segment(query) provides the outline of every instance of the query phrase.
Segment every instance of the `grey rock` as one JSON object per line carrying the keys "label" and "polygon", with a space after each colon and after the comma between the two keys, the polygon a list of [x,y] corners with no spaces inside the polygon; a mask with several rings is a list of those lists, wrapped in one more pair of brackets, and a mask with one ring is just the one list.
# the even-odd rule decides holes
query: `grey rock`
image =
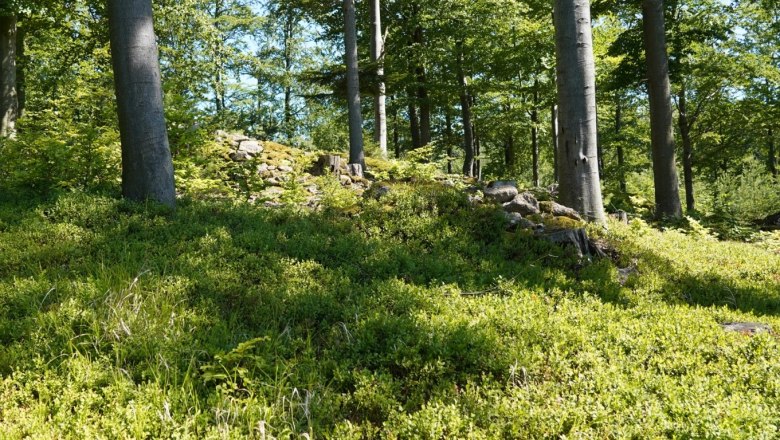
{"label": "grey rock", "polygon": [[246,139],[248,140],[242,140],[238,145],[238,151],[242,151],[245,152],[251,156],[255,156],[258,155],[264,151],[263,147],[258,141],[252,140]]}
{"label": "grey rock", "polygon": [[486,198],[499,203],[506,203],[512,201],[518,194],[518,190],[515,182],[509,181],[497,181],[495,182],[491,182],[483,192]]}
{"label": "grey rock", "polygon": [[321,193],[317,187],[316,185],[311,185],[306,188],[308,192],[312,194],[317,195]]}
{"label": "grey rock", "polygon": [[731,332],[736,332],[748,335],[754,335],[759,333],[770,332],[772,331],[771,327],[765,324],[750,322],[733,322],[731,323],[724,323],[720,324],[722,328],[726,331]]}
{"label": "grey rock", "polygon": [[280,165],[279,167],[278,165],[278,170],[283,172],[288,173],[292,172],[295,170],[291,167],[286,165]]}
{"label": "grey rock", "polygon": [[540,213],[538,201],[536,199],[532,194],[527,192],[516,195],[510,202],[503,204],[504,211],[518,213],[524,216],[529,215],[538,214]]}
{"label": "grey rock", "polygon": [[260,174],[266,173],[265,172],[269,171],[269,167],[268,164],[264,163],[263,163],[259,165],[258,164],[257,171]]}
{"label": "grey rock", "polygon": [[234,152],[231,152],[229,156],[233,161],[238,162],[243,162],[247,161],[251,158],[249,154],[243,151],[238,151]]}
{"label": "grey rock", "polygon": [[555,216],[559,216],[571,218],[571,219],[581,221],[582,219],[578,212],[576,210],[567,207],[556,202],[541,202],[540,207],[541,211]]}
{"label": "grey rock", "polygon": [[345,185],[350,185],[352,184],[352,180],[350,176],[348,175],[340,175],[339,178],[341,184],[347,186]]}

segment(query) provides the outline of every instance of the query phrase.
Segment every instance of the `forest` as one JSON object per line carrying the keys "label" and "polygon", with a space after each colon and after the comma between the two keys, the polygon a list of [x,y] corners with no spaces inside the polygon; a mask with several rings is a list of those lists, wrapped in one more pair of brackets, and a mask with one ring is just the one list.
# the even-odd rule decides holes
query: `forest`
{"label": "forest", "polygon": [[0,438],[413,439],[649,438],[770,439],[780,436],[780,8],[777,0],[0,0]]}

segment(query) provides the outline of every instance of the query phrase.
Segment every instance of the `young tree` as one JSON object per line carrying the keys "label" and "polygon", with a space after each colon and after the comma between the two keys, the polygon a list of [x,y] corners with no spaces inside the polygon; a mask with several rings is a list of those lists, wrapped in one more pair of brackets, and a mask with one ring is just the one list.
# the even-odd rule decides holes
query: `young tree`
{"label": "young tree", "polygon": [[642,0],[643,33],[647,67],[649,103],[651,126],[651,137],[655,190],[656,217],[680,217],[682,213],[679,191],[679,184],[675,156],[672,114],[671,92],[666,44],[663,0]]}
{"label": "young tree", "polygon": [[558,167],[560,200],[563,204],[576,210],[591,221],[601,222],[605,221],[598,168],[595,84],[595,69],[593,53],[590,8],[588,0],[555,0],[554,20],[557,67],[557,82],[559,106]]}
{"label": "young tree", "polygon": [[343,0],[345,33],[344,34],[345,60],[347,71],[347,90],[349,121],[350,153],[349,164],[360,164],[365,170],[365,162],[362,132],[362,121],[359,76],[358,56],[356,22],[355,0]]}
{"label": "young tree", "polygon": [[163,102],[158,53],[153,26],[153,16],[151,0],[109,0],[108,7],[111,47],[122,149],[122,191],[126,198],[139,201],[150,199],[175,207],[174,173],[163,109]]}

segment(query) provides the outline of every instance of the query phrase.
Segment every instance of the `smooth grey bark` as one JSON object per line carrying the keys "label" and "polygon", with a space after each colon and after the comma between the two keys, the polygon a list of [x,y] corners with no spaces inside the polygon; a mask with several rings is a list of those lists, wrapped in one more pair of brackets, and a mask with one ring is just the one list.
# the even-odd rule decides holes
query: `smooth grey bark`
{"label": "smooth grey bark", "polygon": [[15,136],[15,127],[18,114],[17,78],[16,57],[17,44],[16,40],[17,20],[15,15],[9,15],[0,17],[0,73],[2,77],[0,80],[0,136],[7,138]]}
{"label": "smooth grey bark", "polygon": [[558,118],[558,108],[556,104],[551,105],[551,137],[553,157],[553,171],[554,175],[553,178],[556,183],[559,181],[558,168],[558,156],[559,152],[558,143],[558,131],[559,127]]}
{"label": "smooth grey bark", "polygon": [[589,0],[555,0],[554,25],[555,29],[557,69],[557,83],[559,110],[558,162],[559,180],[559,196],[561,203],[577,211],[588,220],[603,223],[605,220],[598,167],[595,86],[595,67],[594,63],[590,9]]}
{"label": "smooth grey bark", "polygon": [[687,95],[684,83],[680,87],[678,94],[678,122],[683,145],[683,165],[684,183],[686,199],[686,208],[688,212],[695,212],[695,201],[693,183],[693,172],[692,168],[693,160],[693,149],[691,135],[691,130],[693,122],[689,118],[687,102]]}
{"label": "smooth grey bark", "polygon": [[683,214],[679,194],[679,183],[675,157],[675,148],[673,130],[673,121],[667,51],[666,46],[663,0],[643,0],[642,5],[643,27],[643,36],[646,55],[650,117],[651,121],[651,137],[655,193],[656,216],[678,218]]}
{"label": "smooth grey bark", "polygon": [[460,91],[460,98],[462,117],[462,121],[464,129],[464,149],[465,153],[463,169],[463,174],[470,177],[474,177],[475,154],[474,137],[471,113],[471,96],[470,98],[467,82],[465,76],[463,64],[463,41],[456,42],[457,74]]}
{"label": "smooth grey bark", "polygon": [[382,31],[381,18],[381,9],[380,0],[371,0],[372,30],[372,38],[371,53],[372,61],[376,63],[377,87],[376,96],[374,104],[375,123],[374,140],[378,145],[381,157],[386,159],[388,154],[387,124],[386,107],[386,85],[384,79],[384,39]]}
{"label": "smooth grey bark", "polygon": [[111,47],[122,149],[122,189],[124,197],[137,201],[154,200],[171,207],[175,206],[174,173],[163,107],[163,100],[158,53],[153,25],[153,16],[151,0],[108,0],[108,7]]}
{"label": "smooth grey bark", "polygon": [[349,123],[350,151],[349,164],[360,164],[365,170],[365,162],[363,142],[361,104],[359,85],[359,73],[356,22],[355,0],[344,0],[345,40],[345,60],[347,71],[347,88]]}

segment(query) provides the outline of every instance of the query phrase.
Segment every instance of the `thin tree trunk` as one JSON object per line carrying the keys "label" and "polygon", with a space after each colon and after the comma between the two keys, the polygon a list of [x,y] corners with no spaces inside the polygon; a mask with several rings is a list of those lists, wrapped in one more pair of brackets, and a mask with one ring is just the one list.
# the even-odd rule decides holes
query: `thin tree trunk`
{"label": "thin tree trunk", "polygon": [[295,27],[295,16],[291,10],[287,8],[286,12],[284,32],[283,52],[285,73],[284,86],[284,133],[288,142],[293,138],[294,134],[292,107],[292,79],[293,57],[292,49]]}
{"label": "thin tree trunk", "polygon": [[559,195],[561,203],[576,210],[589,220],[603,223],[605,219],[598,171],[595,85],[595,68],[593,54],[590,8],[588,0],[555,0],[555,10],[554,17],[555,26],[557,70],[557,83],[559,107],[559,154],[558,164],[560,184]]}
{"label": "thin tree trunk", "polygon": [[0,74],[2,74],[0,81],[0,136],[7,138],[15,136],[15,127],[18,114],[17,78],[16,61],[16,50],[17,46],[16,37],[16,15],[0,16]]}
{"label": "thin tree trunk", "polygon": [[[472,130],[474,141],[474,146],[475,156],[473,176],[479,181],[483,180],[482,179],[482,158],[481,143],[481,139],[477,129],[477,125],[472,115]],[[472,95],[472,101],[471,108],[476,107],[476,100]]]}
{"label": "thin tree trunk", "polygon": [[540,183],[539,174],[539,153],[538,130],[538,110],[537,108],[539,99],[538,86],[538,80],[535,80],[534,85],[533,106],[531,116],[532,127],[531,132],[532,154],[532,174],[534,187],[539,187]]}
{"label": "thin tree trunk", "polygon": [[460,99],[462,115],[462,121],[464,129],[464,149],[465,155],[463,169],[463,174],[470,177],[474,177],[474,138],[471,111],[471,101],[465,76],[463,64],[463,41],[456,42],[457,62],[457,73],[460,90]]}
{"label": "thin tree trunk", "polygon": [[625,175],[625,158],[622,140],[622,105],[619,93],[616,97],[615,126],[615,133],[617,148],[618,171],[619,179],[619,187],[622,193],[627,193],[627,187]]}
{"label": "thin tree trunk", "polygon": [[688,117],[686,89],[683,83],[678,93],[679,118],[678,122],[683,143],[683,159],[684,181],[686,197],[686,203],[687,211],[690,213],[695,211],[695,203],[693,183],[693,176],[692,165],[693,161],[692,154],[692,143],[690,134],[691,124]]}
{"label": "thin tree trunk", "polygon": [[421,57],[425,45],[423,28],[419,23],[419,4],[416,2],[412,2],[412,16],[416,23],[417,23],[412,34],[412,43],[415,49],[414,54],[414,75],[416,79],[416,86],[417,102],[419,106],[419,122],[420,144],[422,146],[428,145],[432,140],[431,131],[431,107],[427,87],[427,81],[425,69]]}
{"label": "thin tree trunk", "polygon": [[556,104],[551,105],[551,136],[553,155],[553,171],[554,175],[553,178],[556,183],[559,181],[558,164],[559,147],[558,142],[558,131],[559,127],[558,118],[558,108]]}
{"label": "thin tree trunk", "polygon": [[383,64],[384,56],[384,41],[381,22],[381,9],[380,0],[371,0],[372,25],[372,40],[371,51],[372,61],[376,63],[377,86],[376,97],[374,104],[375,124],[374,141],[378,144],[381,157],[387,159],[387,129],[386,106],[386,85],[384,79],[384,68]]}
{"label": "thin tree trunk", "polygon": [[355,0],[344,0],[345,32],[345,59],[347,70],[347,85],[350,143],[350,153],[349,164],[360,164],[365,170],[365,162],[362,132],[362,124],[361,103],[359,85],[359,73],[356,22]]}
{"label": "thin tree trunk", "polygon": [[16,46],[16,57],[17,61],[16,72],[17,78],[16,82],[17,86],[18,108],[17,113],[17,117],[21,118],[24,114],[26,103],[26,77],[25,73],[28,63],[27,56],[25,50],[26,27],[21,25],[17,25]]}
{"label": "thin tree trunk", "polygon": [[393,138],[395,158],[399,159],[401,155],[401,151],[400,138],[398,118],[398,108],[395,106],[393,106]]}
{"label": "thin tree trunk", "polygon": [[419,120],[415,103],[415,98],[413,93],[410,89],[409,94],[409,105],[408,110],[410,126],[410,131],[412,143],[412,149],[415,150],[422,146],[421,139],[421,135],[420,131]]}
{"label": "thin tree trunk", "polygon": [[769,170],[772,175],[776,177],[778,175],[777,166],[777,160],[775,148],[773,128],[769,127],[768,130],[768,164]]}
{"label": "thin tree trunk", "polygon": [[454,154],[452,140],[452,117],[450,113],[450,109],[448,106],[445,111],[444,141],[446,145],[447,151],[447,171],[449,175],[453,173],[452,159]]}
{"label": "thin tree trunk", "polygon": [[642,0],[643,32],[647,64],[649,102],[651,125],[651,136],[655,190],[656,216],[678,218],[683,214],[679,196],[679,184],[675,158],[675,151],[672,120],[672,109],[664,19],[664,6],[662,0]]}
{"label": "thin tree trunk", "polygon": [[153,16],[151,0],[109,0],[108,5],[111,47],[122,149],[122,184],[123,194],[126,198],[139,201],[151,199],[170,206],[175,206],[175,191],[173,166],[169,146],[163,107],[162,87],[155,33],[153,27]]}

